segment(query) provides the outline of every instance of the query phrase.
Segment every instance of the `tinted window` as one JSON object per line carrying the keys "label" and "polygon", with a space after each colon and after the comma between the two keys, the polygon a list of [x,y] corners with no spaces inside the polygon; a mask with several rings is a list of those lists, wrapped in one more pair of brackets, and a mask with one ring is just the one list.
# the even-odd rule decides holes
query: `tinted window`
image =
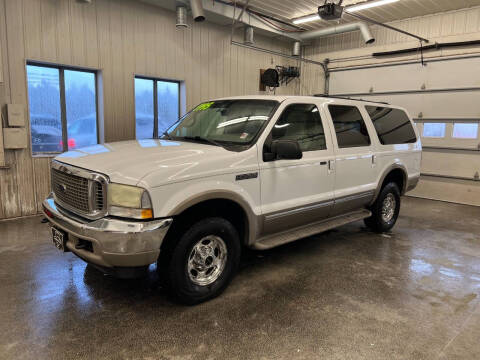
{"label": "tinted window", "polygon": [[330,105],[329,109],[333,122],[339,148],[343,148],[367,146],[370,146],[370,140],[366,126],[364,121],[358,108],[354,106],[334,105]]}
{"label": "tinted window", "polygon": [[441,138],[445,137],[446,124],[444,123],[424,123],[423,128],[423,137]]}
{"label": "tinted window", "polygon": [[412,124],[404,111],[385,107],[366,106],[367,112],[368,112],[373,123],[381,144],[385,145],[409,143],[413,143],[416,142],[416,136]]}
{"label": "tinted window", "polygon": [[272,140],[286,139],[289,140],[297,140],[302,151],[310,151],[326,149],[325,136],[324,131],[318,109],[315,105],[309,104],[295,104],[289,106],[285,109],[272,130]]}
{"label": "tinted window", "polygon": [[478,124],[476,123],[455,123],[453,129],[453,138],[466,139],[476,139],[478,136]]}

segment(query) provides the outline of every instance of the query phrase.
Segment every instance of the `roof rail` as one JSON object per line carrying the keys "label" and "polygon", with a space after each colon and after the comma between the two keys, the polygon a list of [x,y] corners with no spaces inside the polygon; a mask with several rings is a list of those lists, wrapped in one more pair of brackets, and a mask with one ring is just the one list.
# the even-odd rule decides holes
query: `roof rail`
{"label": "roof rail", "polygon": [[344,96],[339,96],[324,94],[315,94],[312,96],[317,97],[324,97],[328,98],[341,99],[358,101],[376,103],[381,104],[390,105],[389,103],[385,102],[368,100],[364,99],[353,98]]}

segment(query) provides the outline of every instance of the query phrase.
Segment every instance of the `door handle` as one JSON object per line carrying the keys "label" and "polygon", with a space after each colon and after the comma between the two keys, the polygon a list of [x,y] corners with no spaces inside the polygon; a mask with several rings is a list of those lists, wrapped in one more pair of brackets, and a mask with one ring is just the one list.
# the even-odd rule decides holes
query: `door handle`
{"label": "door handle", "polygon": [[327,161],[322,161],[321,160],[320,165],[327,165]]}
{"label": "door handle", "polygon": [[377,156],[376,155],[372,155],[372,166],[376,165],[377,160]]}
{"label": "door handle", "polygon": [[335,160],[329,160],[328,163],[328,168],[329,172],[333,172],[335,168]]}

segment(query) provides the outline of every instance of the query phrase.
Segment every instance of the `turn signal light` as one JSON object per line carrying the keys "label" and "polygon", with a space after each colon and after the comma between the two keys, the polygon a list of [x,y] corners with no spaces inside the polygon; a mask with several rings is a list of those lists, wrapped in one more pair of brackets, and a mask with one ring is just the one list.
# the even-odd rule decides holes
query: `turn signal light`
{"label": "turn signal light", "polygon": [[152,209],[142,209],[141,212],[141,218],[144,219],[149,219],[153,218],[153,214]]}

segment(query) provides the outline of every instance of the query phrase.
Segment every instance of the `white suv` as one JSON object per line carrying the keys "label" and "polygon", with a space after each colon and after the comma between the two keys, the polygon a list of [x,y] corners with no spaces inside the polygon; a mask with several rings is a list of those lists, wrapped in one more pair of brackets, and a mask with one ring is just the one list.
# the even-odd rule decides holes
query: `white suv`
{"label": "white suv", "polygon": [[404,109],[385,104],[330,97],[266,96],[226,98],[204,102],[185,115],[158,139],[119,142],[73,150],[56,157],[52,164],[52,193],[43,203],[44,212],[51,224],[54,243],[61,250],[71,252],[102,270],[122,277],[133,276],[145,271],[149,264],[156,262],[163,279],[177,299],[186,303],[197,303],[218,295],[228,285],[238,266],[242,247],[267,249],[361,219],[374,231],[387,231],[393,227],[399,214],[401,195],[415,187],[420,177],[421,143],[414,125]]}

